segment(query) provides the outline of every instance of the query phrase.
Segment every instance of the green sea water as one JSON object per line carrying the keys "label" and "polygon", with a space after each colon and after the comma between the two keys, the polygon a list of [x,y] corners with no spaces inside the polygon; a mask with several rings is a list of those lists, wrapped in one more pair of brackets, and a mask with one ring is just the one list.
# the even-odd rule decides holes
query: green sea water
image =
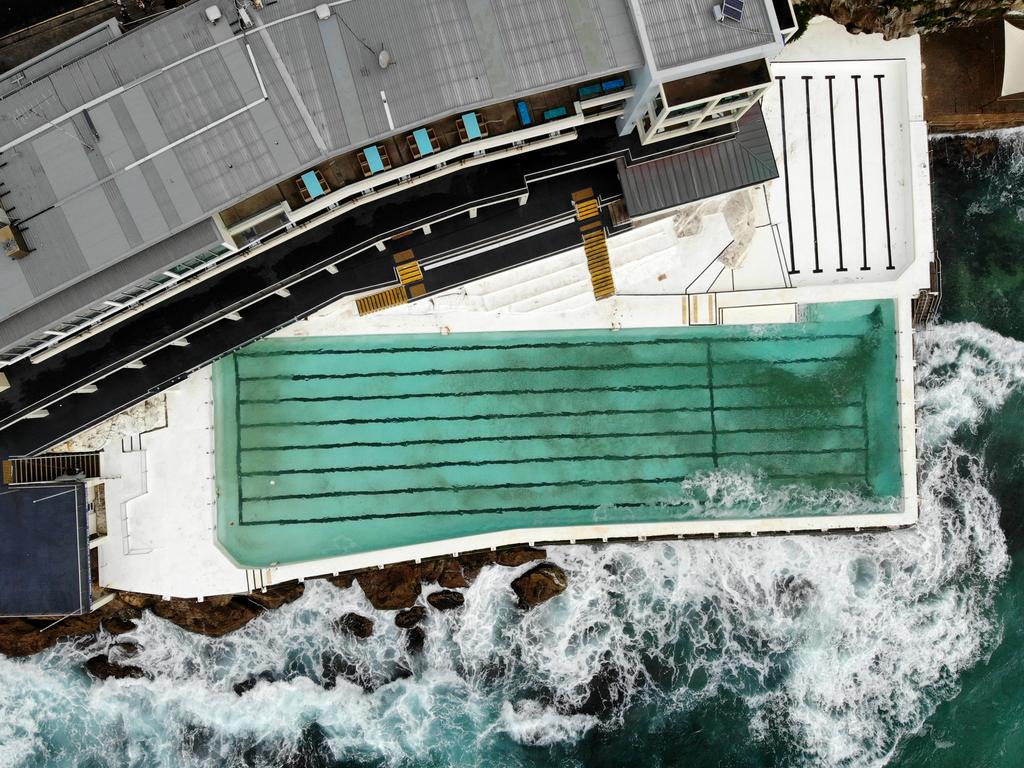
{"label": "green sea water", "polygon": [[[1012,565],[995,601],[1003,638],[990,657],[963,675],[960,694],[940,706],[920,734],[909,740],[893,764],[900,766],[981,766],[1003,768],[1024,764],[1024,506],[1024,397],[1018,377],[1015,391],[1002,407],[987,416],[975,430],[961,431],[956,440],[983,458],[988,487],[1001,507],[1000,525],[1006,536]],[[931,167],[936,249],[942,263],[944,280],[941,319],[945,322],[974,322],[1009,338],[1024,341],[1024,132],[1016,129],[977,136],[933,138]]]}

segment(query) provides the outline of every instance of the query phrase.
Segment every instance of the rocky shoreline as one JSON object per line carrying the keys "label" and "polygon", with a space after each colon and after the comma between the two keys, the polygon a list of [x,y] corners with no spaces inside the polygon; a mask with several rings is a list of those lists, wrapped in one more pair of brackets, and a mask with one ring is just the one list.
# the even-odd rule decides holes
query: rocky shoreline
{"label": "rocky shoreline", "polygon": [[[523,546],[414,563],[401,563],[383,568],[323,578],[342,589],[358,584],[375,610],[396,612],[392,621],[405,632],[406,649],[414,655],[422,649],[426,637],[421,624],[430,611],[457,611],[466,600],[461,590],[469,586],[485,566],[519,567],[531,563],[537,563],[509,583],[521,609],[529,609],[565,591],[569,580],[563,569],[548,561],[544,550]],[[212,597],[201,602],[185,599],[165,600],[155,595],[121,592],[109,603],[86,615],[69,617],[54,624],[51,619],[0,618],[0,652],[13,658],[35,654],[62,641],[88,642],[102,631],[114,636],[130,633],[145,610],[192,632],[216,638],[240,629],[267,610],[274,610],[303,596],[304,583],[293,582],[268,588],[266,592]],[[132,642],[116,642],[106,652],[89,658],[84,667],[95,679],[145,677],[146,671],[130,662],[137,649]],[[375,619],[356,613],[347,613],[334,619],[335,631],[366,639],[375,632]],[[325,685],[332,685],[339,677],[358,683],[342,659],[323,659]],[[234,686],[239,695],[252,687],[268,673],[260,673]],[[425,585],[441,586],[421,600]]]}

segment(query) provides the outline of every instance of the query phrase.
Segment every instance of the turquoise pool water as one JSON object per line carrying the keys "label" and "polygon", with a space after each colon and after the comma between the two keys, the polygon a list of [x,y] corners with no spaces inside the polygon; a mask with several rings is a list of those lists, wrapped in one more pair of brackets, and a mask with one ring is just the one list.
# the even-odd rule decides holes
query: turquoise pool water
{"label": "turquoise pool water", "polygon": [[885,499],[900,494],[894,312],[891,301],[810,305],[799,324],[634,330],[271,339],[258,342],[215,364],[216,446],[220,544],[241,564],[253,567],[334,556],[513,528],[766,515],[838,514],[841,503],[779,510],[768,505],[730,506],[693,493],[693,480],[719,473],[753,473],[764,487],[795,484]]}

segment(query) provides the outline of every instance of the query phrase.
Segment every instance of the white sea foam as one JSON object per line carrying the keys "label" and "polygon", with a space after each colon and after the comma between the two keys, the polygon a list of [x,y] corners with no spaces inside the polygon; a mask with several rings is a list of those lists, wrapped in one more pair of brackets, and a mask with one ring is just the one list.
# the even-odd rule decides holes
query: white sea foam
{"label": "white sea foam", "polygon": [[[950,440],[958,429],[971,429],[1006,401],[1024,372],[1024,346],[972,325],[936,327],[918,338],[921,449],[920,524],[909,530],[852,537],[791,537],[551,548],[549,557],[571,573],[566,594],[526,614],[516,607],[508,583],[521,569],[486,568],[469,589],[462,611],[428,613],[424,654],[411,658],[391,613],[375,612],[357,587],[341,591],[324,582],[309,582],[304,597],[221,639],[200,638],[147,614],[127,637],[107,638],[87,647],[66,644],[24,661],[0,660],[0,765],[72,765],[75,759],[148,766],[276,765],[296,750],[312,749],[308,728],[318,723],[323,747],[342,760],[399,765],[415,764],[501,766],[522,764],[519,750],[572,745],[596,732],[621,728],[629,708],[640,703],[680,716],[723,694],[746,702],[752,738],[779,741],[808,765],[863,766],[883,764],[942,700],[956,693],[959,673],[985,656],[999,639],[990,604],[1008,560],[995,502],[985,488],[985,468]],[[768,490],[754,479],[730,474],[682,487],[682,499],[713,498],[716,505],[811,506],[835,499],[823,493]],[[88,657],[125,638],[140,644],[136,662],[153,678],[91,683],[78,667]],[[363,641],[333,630],[333,619],[354,610],[376,620],[374,636]],[[372,690],[341,680],[330,690],[321,685],[323,656],[335,653],[349,666],[348,674]],[[236,696],[233,685],[263,671],[271,678]],[[403,668],[414,676],[395,679]]]}

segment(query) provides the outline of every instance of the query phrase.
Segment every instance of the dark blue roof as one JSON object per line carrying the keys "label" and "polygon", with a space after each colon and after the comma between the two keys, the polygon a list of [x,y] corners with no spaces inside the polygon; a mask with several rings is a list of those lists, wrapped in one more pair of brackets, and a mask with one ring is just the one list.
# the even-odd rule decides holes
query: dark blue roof
{"label": "dark blue roof", "polygon": [[0,486],[0,616],[60,616],[87,612],[90,607],[90,573],[85,485],[80,483],[11,487]]}

